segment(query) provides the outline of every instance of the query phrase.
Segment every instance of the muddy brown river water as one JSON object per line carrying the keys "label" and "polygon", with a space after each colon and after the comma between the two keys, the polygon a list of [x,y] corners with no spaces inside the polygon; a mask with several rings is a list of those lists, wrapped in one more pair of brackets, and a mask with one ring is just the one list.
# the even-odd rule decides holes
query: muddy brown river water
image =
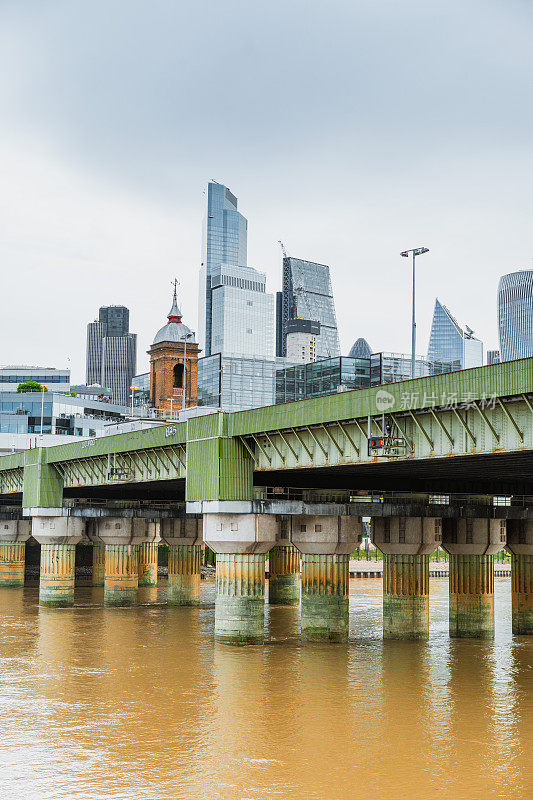
{"label": "muddy brown river water", "polygon": [[141,606],[128,609],[103,609],[103,590],[79,587],[73,609],[44,609],[38,607],[38,589],[0,590],[0,796],[5,800],[207,799],[234,800],[395,800],[533,798],[533,639],[511,636],[509,578],[496,578],[496,639],[492,642],[450,641],[447,631],[447,579],[431,579],[431,625],[429,642],[383,642],[381,635],[381,580],[352,579],[350,594],[350,642],[346,645],[300,644],[298,608],[266,606],[265,646],[233,648],[213,642],[214,584],[202,583],[202,606],[198,609],[165,607],[165,589],[140,591]]}

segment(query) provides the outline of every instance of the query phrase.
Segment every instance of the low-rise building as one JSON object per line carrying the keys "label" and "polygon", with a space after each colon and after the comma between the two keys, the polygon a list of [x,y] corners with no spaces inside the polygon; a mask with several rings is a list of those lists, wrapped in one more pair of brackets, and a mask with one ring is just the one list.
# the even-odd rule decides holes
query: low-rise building
{"label": "low-rise building", "polygon": [[49,391],[65,393],[70,392],[70,370],[67,369],[63,370],[49,367],[45,367],[21,365],[11,365],[9,366],[0,367],[0,392],[16,392],[18,385],[32,381],[39,383],[45,386]]}

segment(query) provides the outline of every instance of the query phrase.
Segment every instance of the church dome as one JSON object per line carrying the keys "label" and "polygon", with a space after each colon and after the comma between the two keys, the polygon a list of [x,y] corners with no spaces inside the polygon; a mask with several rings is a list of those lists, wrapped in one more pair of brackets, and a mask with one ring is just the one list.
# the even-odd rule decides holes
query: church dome
{"label": "church dome", "polygon": [[[183,323],[169,322],[158,331],[155,336],[153,341],[153,345],[164,342],[175,342],[184,341],[185,336],[191,333],[190,329],[185,325]],[[195,337],[194,336],[186,338],[188,343],[195,343]]]}
{"label": "church dome", "polygon": [[349,353],[349,357],[356,358],[369,358],[372,352],[370,347],[367,341],[363,338],[359,338],[353,345]]}
{"label": "church dome", "polygon": [[184,342],[187,335],[187,343],[196,343],[194,334],[189,327],[182,323],[182,315],[177,303],[176,288],[174,290],[172,307],[167,317],[169,322],[156,333],[152,345],[165,342]]}

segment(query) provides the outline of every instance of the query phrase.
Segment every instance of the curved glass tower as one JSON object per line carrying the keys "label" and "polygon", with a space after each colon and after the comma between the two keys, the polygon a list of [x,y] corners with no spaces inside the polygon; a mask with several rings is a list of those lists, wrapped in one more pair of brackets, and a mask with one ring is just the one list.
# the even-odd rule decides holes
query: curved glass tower
{"label": "curved glass tower", "polygon": [[533,356],[533,270],[522,270],[500,277],[498,289],[498,318],[501,361],[506,361]]}

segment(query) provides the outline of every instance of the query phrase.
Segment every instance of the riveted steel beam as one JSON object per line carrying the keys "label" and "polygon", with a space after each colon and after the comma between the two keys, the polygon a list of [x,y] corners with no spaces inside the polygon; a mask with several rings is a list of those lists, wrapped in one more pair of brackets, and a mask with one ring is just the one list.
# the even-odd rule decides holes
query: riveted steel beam
{"label": "riveted steel beam", "polygon": [[342,457],[344,456],[344,452],[343,450],[333,436],[326,426],[322,424],[321,427],[325,432],[327,436],[334,445]]}
{"label": "riveted steel beam", "polygon": [[506,417],[511,424],[513,426],[519,437],[522,444],[524,440],[524,433],[519,427],[517,423],[504,403],[499,399],[501,398],[496,398],[498,403]]}
{"label": "riveted steel beam", "polygon": [[431,407],[430,412],[432,416],[439,426],[447,438],[450,443],[452,448],[454,447],[454,440],[451,434],[446,427],[440,418]]}
{"label": "riveted steel beam", "polygon": [[264,435],[265,437],[278,455],[283,464],[285,464],[285,456],[284,456],[268,433],[265,430]]}
{"label": "riveted steel beam", "polygon": [[316,444],[322,451],[327,460],[329,456],[329,455],[327,451],[314,433],[311,428],[307,427],[304,429],[307,430],[313,439]]}
{"label": "riveted steel beam", "polygon": [[311,451],[307,446],[305,442],[296,429],[292,429],[292,432],[295,436],[304,450],[305,450],[310,459],[313,460],[313,455]]}
{"label": "riveted steel beam", "polygon": [[272,464],[272,460],[270,456],[265,449],[256,436],[252,434],[251,437],[256,445],[263,454],[267,460],[269,464]]}
{"label": "riveted steel beam", "polygon": [[491,432],[498,445],[500,441],[500,436],[496,431],[490,421],[486,415],[477,403],[473,402],[472,404],[477,410],[483,420]]}
{"label": "riveted steel beam", "polygon": [[351,445],[355,451],[358,457],[360,455],[360,451],[354,440],[346,429],[341,422],[337,421],[337,424],[340,429]]}
{"label": "riveted steel beam", "polygon": [[430,446],[431,450],[434,450],[434,443],[430,437],[411,410],[409,410],[409,413],[416,426],[420,432],[424,437]]}
{"label": "riveted steel beam", "polygon": [[286,446],[291,452],[296,460],[297,464],[299,461],[299,457],[297,453],[292,446],[290,442],[281,431],[277,432],[285,444]]}
{"label": "riveted steel beam", "polygon": [[391,413],[390,416],[392,420],[400,432],[401,435],[406,441],[410,451],[413,452],[414,450],[414,442],[407,435],[405,430],[403,429],[395,415]]}
{"label": "riveted steel beam", "polygon": [[467,434],[471,438],[473,442],[474,446],[476,446],[476,438],[468,426],[465,420],[463,420],[457,410],[452,405],[452,410],[456,417]]}
{"label": "riveted steel beam", "polygon": [[256,463],[257,461],[257,457],[253,450],[250,447],[246,441],[245,437],[241,436],[239,438],[241,442],[254,462]]}

